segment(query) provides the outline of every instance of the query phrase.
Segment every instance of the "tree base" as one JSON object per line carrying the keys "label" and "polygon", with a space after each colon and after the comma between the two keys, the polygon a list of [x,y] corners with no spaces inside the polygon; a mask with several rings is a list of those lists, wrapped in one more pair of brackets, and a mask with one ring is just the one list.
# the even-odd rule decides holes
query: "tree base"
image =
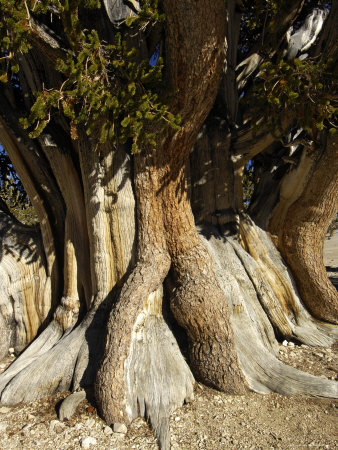
{"label": "tree base", "polygon": [[[301,394],[334,398],[338,396],[338,383],[310,375],[288,366],[277,360],[278,346],[275,334],[310,345],[330,346],[335,340],[338,328],[314,320],[303,307],[285,266],[266,233],[247,220],[241,227],[245,250],[234,237],[223,237],[215,228],[205,227],[200,230],[203,242],[213,262],[213,269],[219,288],[228,300],[228,306],[238,360],[248,386],[254,391],[261,393],[277,392],[288,395]],[[112,378],[110,369],[103,364],[96,385],[97,400],[107,423],[129,423],[140,414],[150,422],[161,448],[169,448],[170,442],[168,427],[169,416],[176,408],[193,399],[194,377],[162,313],[162,283],[169,266],[164,264],[163,271],[156,274],[152,265],[143,267],[138,276],[132,274],[120,296],[121,305],[127,305],[121,300],[128,299],[143,304],[135,309],[135,318],[131,321],[130,336],[126,357],[123,361],[123,379]],[[61,326],[54,320],[0,377],[1,403],[8,404],[30,401],[63,390],[75,390],[79,387],[93,384],[101,355],[103,332],[104,313],[93,308],[76,327],[64,333]],[[189,277],[192,270],[183,274],[178,281],[180,288],[171,292],[175,316],[182,303],[184,312],[184,300],[193,306],[200,296],[191,286],[192,282],[200,290],[198,283]],[[189,320],[194,320],[204,329],[195,309],[191,307],[190,314],[183,315],[188,322],[180,321],[187,326],[186,330],[190,344],[190,366],[195,369],[194,354],[204,340],[194,341],[194,325],[189,329]],[[109,403],[102,409],[100,393],[118,389],[123,385],[122,400],[114,403],[114,414]],[[218,359],[219,349],[214,356],[213,351],[216,340],[209,348],[210,368]],[[198,361],[196,371],[197,377],[204,374]],[[123,317],[125,309],[121,306],[114,309]],[[232,369],[230,364],[228,370],[224,369],[224,381]],[[128,334],[128,328],[121,327],[121,336]],[[118,352],[108,353],[109,357],[119,357]],[[150,295],[143,294],[153,286]],[[272,284],[278,275],[279,283]],[[113,322],[119,316],[114,313]],[[102,385],[102,373],[106,381]],[[117,398],[111,394],[111,402]]]}

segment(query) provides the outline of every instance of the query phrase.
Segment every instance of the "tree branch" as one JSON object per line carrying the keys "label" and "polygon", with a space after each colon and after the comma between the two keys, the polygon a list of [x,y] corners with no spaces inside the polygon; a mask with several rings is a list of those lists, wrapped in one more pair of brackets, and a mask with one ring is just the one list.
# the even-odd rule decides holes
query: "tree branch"
{"label": "tree branch", "polygon": [[39,49],[49,59],[50,59],[54,64],[57,58],[63,58],[66,53],[66,49],[63,48],[61,44],[61,39],[50,29],[45,25],[39,25],[31,16],[30,23],[32,30],[29,35],[29,39],[33,46]]}

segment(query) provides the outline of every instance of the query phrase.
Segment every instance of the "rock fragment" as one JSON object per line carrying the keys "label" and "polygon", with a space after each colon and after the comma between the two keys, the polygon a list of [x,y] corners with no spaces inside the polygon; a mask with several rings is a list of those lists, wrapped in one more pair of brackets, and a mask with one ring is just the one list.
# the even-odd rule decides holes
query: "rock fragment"
{"label": "rock fragment", "polygon": [[79,391],[73,393],[67,397],[66,398],[62,403],[59,410],[58,415],[58,416],[60,420],[68,420],[72,417],[80,403],[86,398],[86,392],[84,391]]}
{"label": "rock fragment", "polygon": [[125,424],[121,423],[115,423],[113,426],[113,430],[115,433],[126,434],[127,432],[127,428]]}
{"label": "rock fragment", "polygon": [[95,446],[97,444],[97,440],[93,437],[89,436],[85,438],[80,439],[81,447],[85,449],[89,449],[91,446]]}

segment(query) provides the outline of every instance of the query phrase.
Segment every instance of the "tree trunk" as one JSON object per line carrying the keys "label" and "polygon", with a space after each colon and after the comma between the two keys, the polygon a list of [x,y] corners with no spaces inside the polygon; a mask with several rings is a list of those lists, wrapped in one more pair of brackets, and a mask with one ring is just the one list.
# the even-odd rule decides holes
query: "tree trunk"
{"label": "tree trunk", "polygon": [[0,275],[1,279],[0,302],[1,329],[0,348],[0,360],[7,355],[9,347],[13,347],[16,354],[20,353],[33,339],[49,318],[51,307],[50,281],[47,276],[46,264],[41,237],[38,228],[25,226],[20,223],[4,208],[0,212],[0,230],[1,254]]}
{"label": "tree trunk", "polygon": [[[323,247],[327,229],[338,210],[338,153],[337,138],[329,136],[322,150],[308,170],[308,176],[302,186],[295,190],[295,200],[286,204],[284,199],[284,211],[282,225],[277,228],[274,222],[280,221],[280,204],[272,217],[270,229],[273,234],[278,228],[279,247],[285,259],[293,271],[302,300],[311,313],[319,319],[333,323],[338,323],[338,293],[328,278],[323,260]],[[281,188],[281,193],[290,188],[285,181]]]}
{"label": "tree trunk", "polygon": [[[96,380],[96,395],[103,415],[108,423],[131,421],[137,414],[137,405],[150,421],[163,447],[168,447],[168,421],[171,410],[191,396],[193,379],[188,368],[181,370],[185,365],[183,358],[176,346],[172,347],[169,330],[162,317],[159,299],[163,282],[171,267],[176,287],[171,303],[171,308],[178,323],[186,330],[189,340],[189,358],[194,374],[205,383],[230,392],[243,392],[244,381],[239,369],[230,326],[226,299],[216,280],[210,257],[197,234],[187,194],[185,163],[198,131],[212,105],[219,84],[224,54],[225,11],[223,2],[214,2],[207,8],[197,5],[191,11],[185,3],[172,1],[166,10],[168,27],[167,42],[170,82],[174,92],[179,88],[179,93],[172,99],[173,112],[180,112],[183,122],[181,130],[165,139],[161,139],[156,150],[146,149],[135,158],[135,189],[137,198],[138,238],[138,260],[135,268],[122,290],[119,301],[110,318],[104,359]],[[161,341],[161,346],[152,348],[148,345],[165,329],[168,341]],[[153,369],[147,378],[144,373],[145,367],[136,363],[142,355]],[[150,320],[158,324],[153,328],[149,327]],[[196,49],[189,48],[192,41],[196,43]],[[213,77],[204,77],[206,71],[212,73]],[[207,25],[208,31],[201,33],[201,28]]]}
{"label": "tree trunk", "polygon": [[[165,77],[171,92],[169,110],[182,118],[181,130],[166,132],[156,124],[151,131],[157,134],[157,148],[143,148],[130,165],[130,158],[122,146],[113,147],[110,142],[100,145],[79,126],[77,142],[70,141],[68,125],[61,117],[53,118],[50,126],[28,152],[22,130],[11,136],[4,124],[10,150],[30,196],[39,213],[47,277],[63,287],[55,290],[57,308],[49,325],[0,377],[1,402],[10,404],[31,400],[57,391],[91,386],[95,382],[96,400],[101,413],[108,424],[131,421],[140,414],[151,422],[160,445],[169,448],[168,420],[173,409],[193,399],[194,378],[226,392],[242,394],[249,388],[259,392],[303,393],[332,397],[337,396],[337,384],[304,373],[284,365],[277,358],[276,334],[311,345],[332,345],[337,334],[337,328],[311,318],[303,306],[286,266],[267,233],[243,213],[241,185],[244,164],[248,155],[233,146],[227,126],[213,114],[206,120],[219,89],[224,68],[227,7],[223,0],[199,2],[171,0],[164,4],[166,14],[165,49],[166,60]],[[23,57],[22,90],[41,89],[40,73],[46,72],[49,86],[57,75],[36,51],[30,58]],[[172,327],[177,321],[187,338],[186,361]],[[234,123],[238,103],[228,110],[229,122]],[[234,72],[224,85],[234,84]],[[114,21],[113,9],[108,9],[109,18]],[[232,1],[230,14],[235,14],[235,5]],[[197,143],[189,161],[189,155],[197,138]]]}

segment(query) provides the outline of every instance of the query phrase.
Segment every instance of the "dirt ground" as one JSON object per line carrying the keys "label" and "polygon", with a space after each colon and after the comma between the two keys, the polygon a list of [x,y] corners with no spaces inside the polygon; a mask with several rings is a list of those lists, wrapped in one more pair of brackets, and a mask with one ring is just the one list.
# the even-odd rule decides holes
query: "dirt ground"
{"label": "dirt ground", "polygon": [[[175,411],[170,420],[171,438],[172,449],[206,449],[210,450],[247,448],[258,449],[338,448],[338,427],[337,400],[316,398],[301,396],[287,397],[276,394],[264,395],[249,393],[244,396],[230,396],[198,384],[196,384],[195,400]],[[149,427],[141,418],[133,422],[126,433],[116,433],[100,419],[95,409],[87,400],[83,401],[75,414],[70,420],[62,422],[58,420],[57,414],[59,403],[70,393],[61,393],[27,404],[21,404],[11,407],[0,405],[0,449],[75,449],[80,448],[103,449],[158,449]],[[332,348],[312,348],[285,342],[280,344],[280,359],[291,365],[316,375],[337,379],[338,359],[338,344]],[[332,282],[337,286],[338,268],[338,231],[325,244],[325,264]],[[14,356],[9,356],[0,366],[0,373],[13,360]]]}

